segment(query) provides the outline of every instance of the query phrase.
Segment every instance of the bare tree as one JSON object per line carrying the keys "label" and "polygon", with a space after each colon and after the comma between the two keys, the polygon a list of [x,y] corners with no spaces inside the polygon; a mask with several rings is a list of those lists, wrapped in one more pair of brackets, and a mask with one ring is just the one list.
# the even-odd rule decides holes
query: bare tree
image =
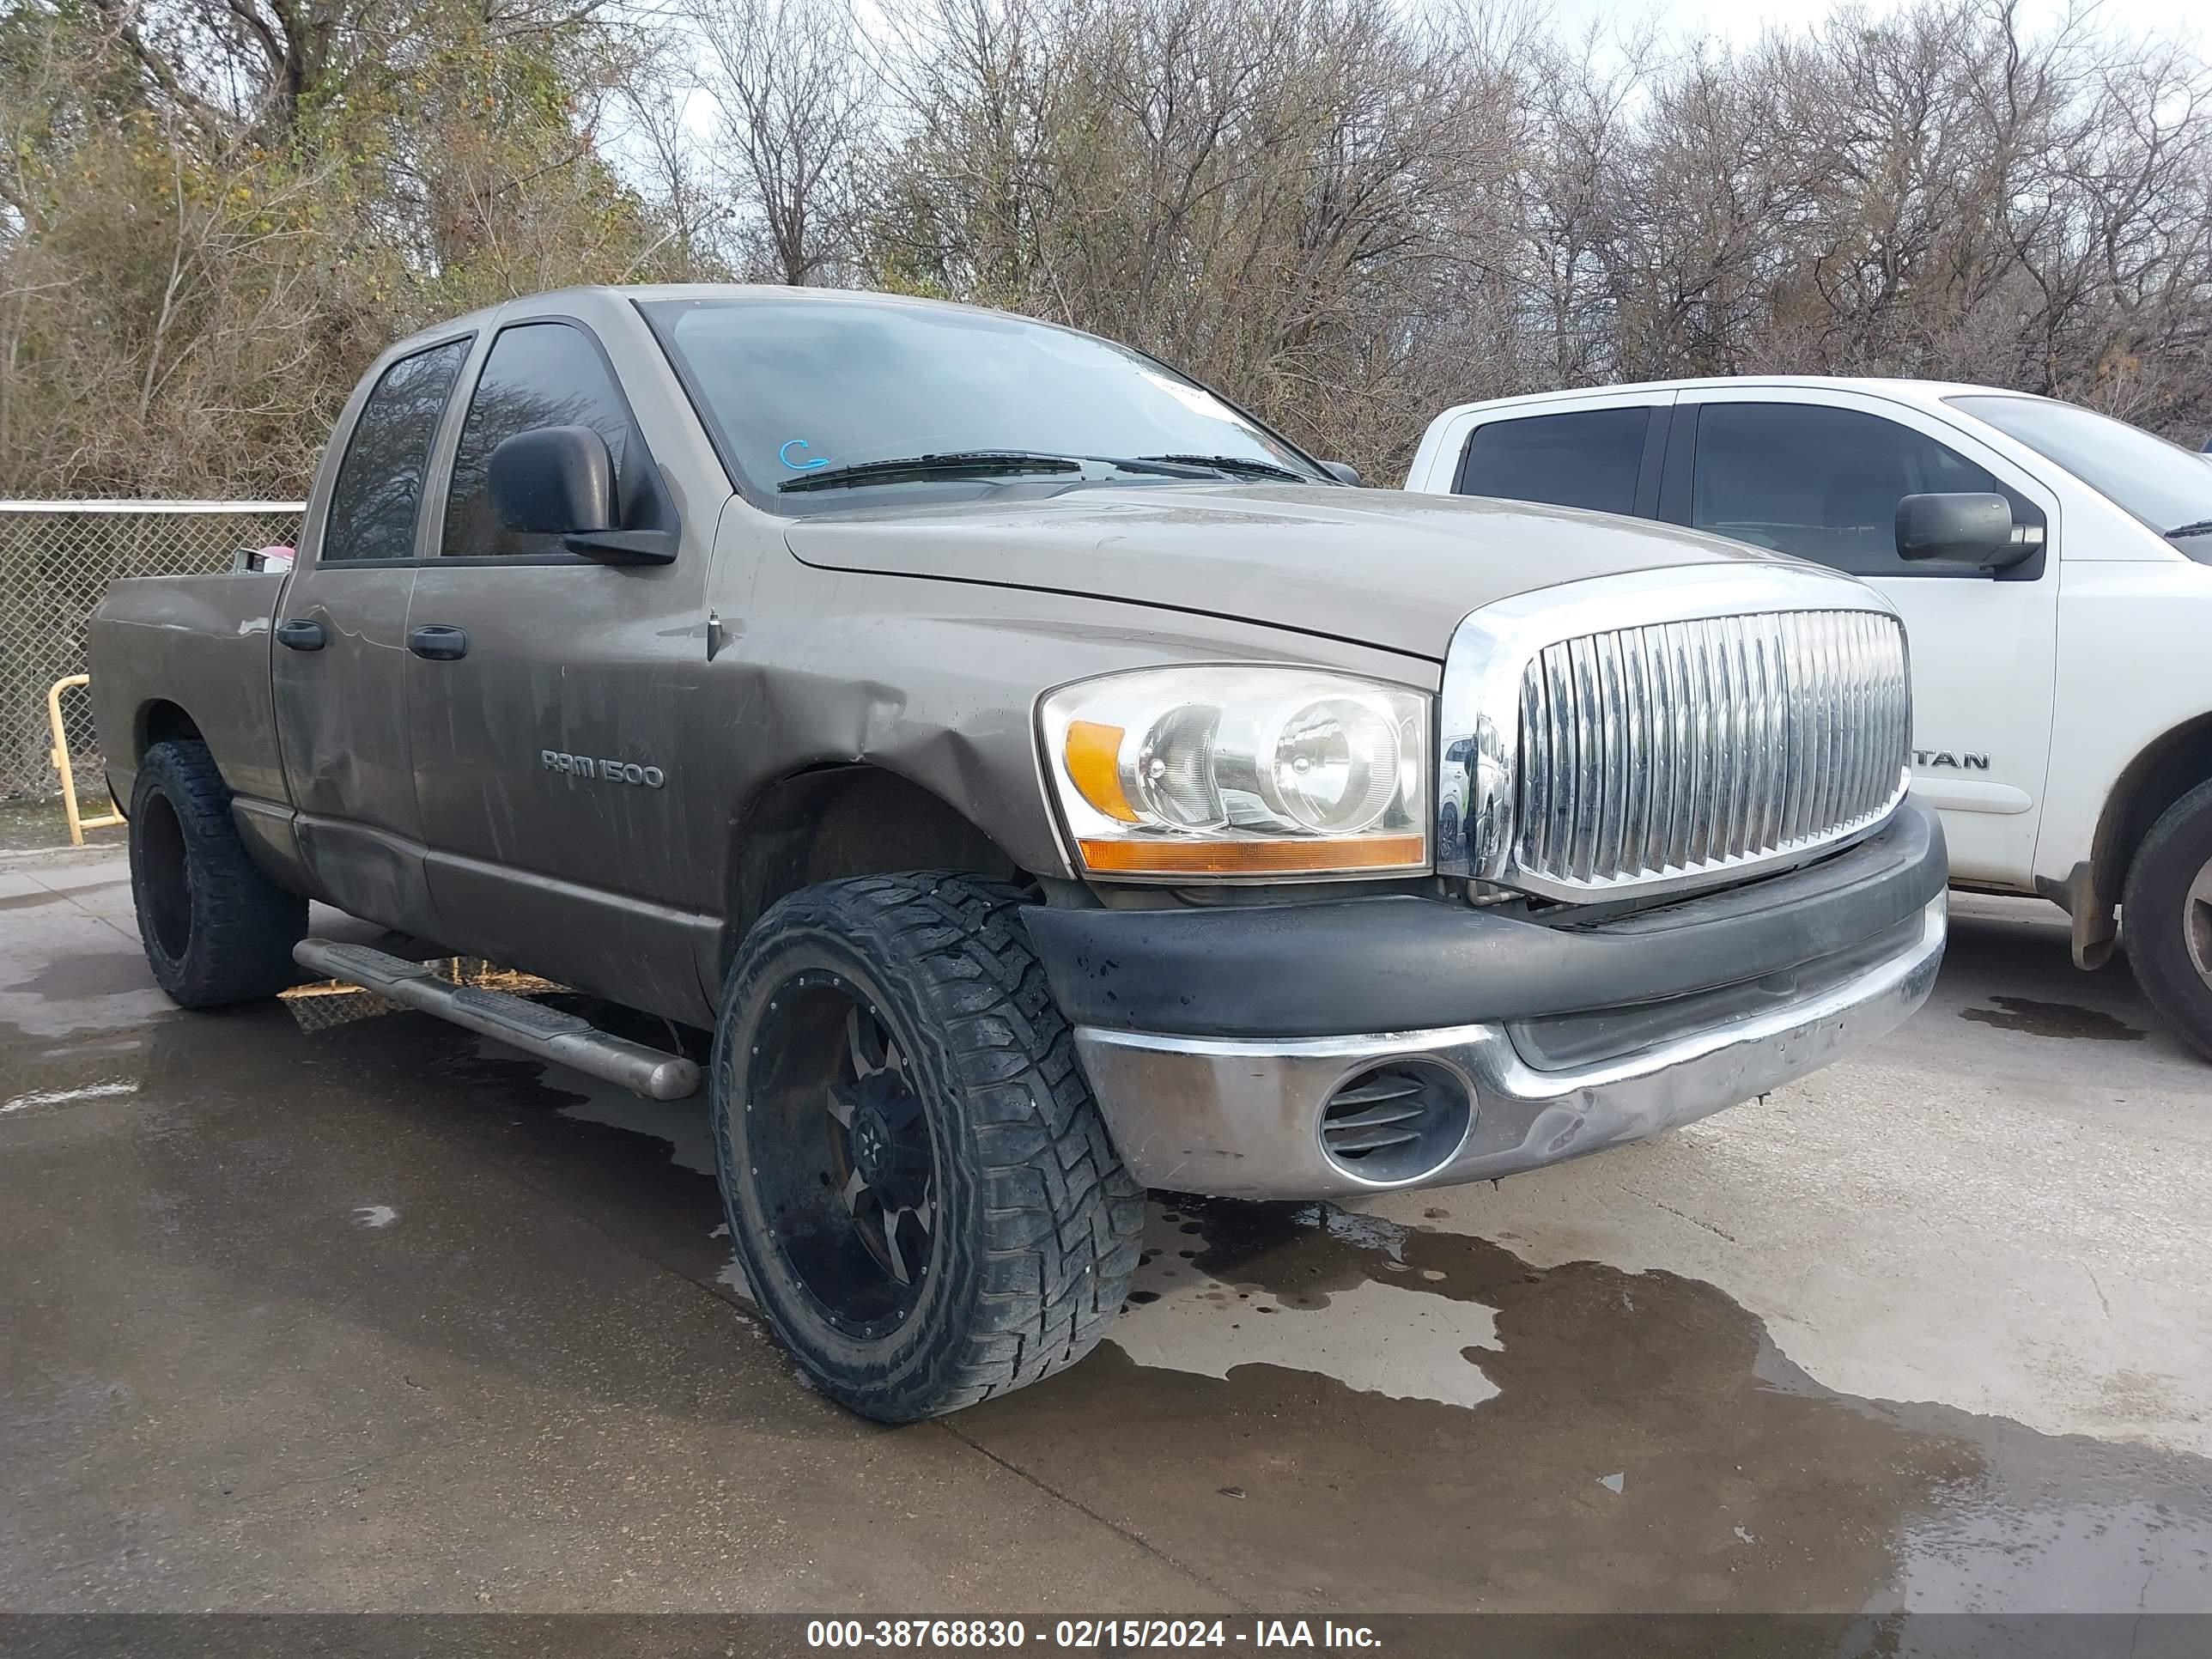
{"label": "bare tree", "polygon": [[704,47],[708,68],[702,86],[717,112],[711,154],[730,206],[746,219],[755,246],[741,250],[740,268],[753,276],[795,286],[817,283],[840,274],[850,259],[854,216],[855,171],[872,136],[875,105],[872,73],[856,46],[860,33],[847,0],[690,0],[687,22]]}
{"label": "bare tree", "polygon": [[1963,377],[2073,398],[2195,441],[2212,422],[2212,74],[2178,46],[2110,33],[2086,10],[2031,29],[2012,0],[1914,0],[1877,16],[1851,5],[1746,45],[1555,33],[1531,0],[921,0],[856,14],[857,0],[690,0],[659,17],[567,0],[0,0],[0,489],[297,490],[325,423],[368,356],[410,325],[567,281],[703,276],[879,287],[1006,307],[1121,338],[1205,378],[1317,449],[1392,477],[1434,411],[1450,401],[1565,384],[1755,369]]}

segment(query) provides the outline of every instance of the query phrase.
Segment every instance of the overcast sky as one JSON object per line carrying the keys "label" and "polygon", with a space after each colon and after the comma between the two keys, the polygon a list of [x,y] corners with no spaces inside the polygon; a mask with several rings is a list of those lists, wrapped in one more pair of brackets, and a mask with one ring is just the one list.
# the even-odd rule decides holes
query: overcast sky
{"label": "overcast sky", "polygon": [[[1669,32],[1684,34],[1705,33],[1735,41],[1752,40],[1768,26],[1791,26],[1830,11],[1826,0],[1798,0],[1795,4],[1777,3],[1777,0],[1556,0],[1552,14],[1563,33],[1577,33],[1595,18],[1614,20],[1655,15]],[[2134,33],[2156,33],[2189,40],[2201,50],[2212,41],[2212,28],[2197,14],[2212,9],[2188,4],[2180,0],[2102,0],[2096,15],[2106,27]],[[2063,6],[2050,0],[2027,0],[2022,15],[2033,27],[2045,24],[2059,16]],[[1866,0],[1866,9],[1876,15],[1893,9],[1897,0]]]}

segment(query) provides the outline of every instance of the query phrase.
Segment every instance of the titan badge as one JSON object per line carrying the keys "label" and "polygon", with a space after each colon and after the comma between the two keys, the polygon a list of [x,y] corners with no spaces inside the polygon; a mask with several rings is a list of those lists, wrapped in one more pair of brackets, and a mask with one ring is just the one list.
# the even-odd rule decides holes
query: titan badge
{"label": "titan badge", "polygon": [[1916,749],[1912,752],[1912,763],[1916,766],[1966,770],[1990,770],[1990,759],[1987,754]]}

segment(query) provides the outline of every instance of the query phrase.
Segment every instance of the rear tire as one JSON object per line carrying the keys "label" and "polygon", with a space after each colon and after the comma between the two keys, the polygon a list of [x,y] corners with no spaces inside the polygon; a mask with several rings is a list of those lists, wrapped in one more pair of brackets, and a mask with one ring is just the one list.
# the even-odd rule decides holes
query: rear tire
{"label": "rear tire", "polygon": [[2131,967],[2149,1002],[2184,1042],[2204,1058],[2212,1060],[2212,781],[2185,794],[2158,819],[2138,848],[2129,869],[2123,900],[2124,940]]}
{"label": "rear tire", "polygon": [[129,848],[133,898],[145,955],[158,984],[177,1004],[201,1009],[273,995],[300,978],[290,952],[307,929],[307,901],[276,886],[252,863],[230,815],[231,796],[205,744],[195,739],[155,744],[144,757],[135,781],[129,823]]}
{"label": "rear tire", "polygon": [[900,874],[824,883],[784,898],[749,933],[726,984],[717,1026],[709,1094],[718,1173],[734,1245],[760,1310],[812,1382],[859,1414],[891,1423],[951,1412],[1047,1376],[1084,1357],[1121,1306],[1138,1260],[1144,1194],[1115,1152],[1018,915],[1024,896],[1009,884],[958,874]]}

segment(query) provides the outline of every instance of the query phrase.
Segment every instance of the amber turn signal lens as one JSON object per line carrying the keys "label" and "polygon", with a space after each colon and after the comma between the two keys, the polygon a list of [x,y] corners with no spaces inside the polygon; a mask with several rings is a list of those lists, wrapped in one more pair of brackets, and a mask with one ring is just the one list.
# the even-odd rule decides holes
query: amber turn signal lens
{"label": "amber turn signal lens", "polygon": [[1120,822],[1139,823],[1140,815],[1129,801],[1120,780],[1119,754],[1126,733],[1121,726],[1079,720],[1070,723],[1065,738],[1064,763],[1068,775],[1085,800],[1097,811]]}
{"label": "amber turn signal lens", "polygon": [[[1310,840],[1287,839],[1199,842],[1080,840],[1078,845],[1086,868],[1093,872],[1159,875],[1237,875],[1329,873],[1356,870],[1419,866],[1426,861],[1425,839],[1416,833]],[[1071,775],[1074,748],[1070,743]]]}

